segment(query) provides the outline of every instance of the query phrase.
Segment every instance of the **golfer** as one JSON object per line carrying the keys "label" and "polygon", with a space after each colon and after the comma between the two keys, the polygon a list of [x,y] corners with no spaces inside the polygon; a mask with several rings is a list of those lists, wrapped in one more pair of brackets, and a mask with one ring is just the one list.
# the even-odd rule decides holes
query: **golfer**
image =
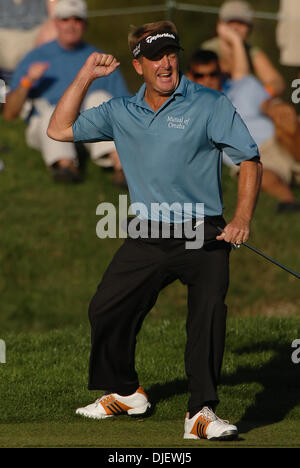
{"label": "golfer", "polygon": [[[261,166],[257,147],[236,110],[224,95],[190,81],[179,71],[178,56],[181,47],[175,24],[163,21],[137,27],[129,34],[129,44],[133,57],[133,67],[145,82],[134,96],[114,98],[98,107],[80,113],[81,104],[92,82],[113,72],[120,64],[112,55],[92,54],[62,97],[55,110],[48,128],[48,136],[56,140],[81,142],[114,141],[127,179],[131,201],[142,207],[138,216],[147,227],[152,222],[170,227],[170,237],[152,235],[149,226],[149,236],[128,236],[115,255],[90,303],[91,343],[89,378],[89,389],[106,391],[103,397],[75,412],[86,417],[102,419],[125,412],[129,415],[145,415],[150,409],[148,398],[139,381],[135,366],[135,352],[136,338],[146,315],[154,305],[162,288],[178,279],[188,288],[187,340],[185,354],[185,363],[190,395],[185,420],[184,439],[225,439],[237,436],[237,427],[215,416],[215,409],[218,403],[217,387],[222,363],[225,339],[226,309],[225,301],[229,278],[229,257],[232,244],[240,244],[247,241],[261,182]],[[227,225],[223,217],[221,182],[222,150],[226,152],[240,168],[236,209],[233,219]],[[204,215],[200,221],[204,227],[204,242],[202,248],[186,249],[186,239],[177,237],[180,206],[185,208],[181,223],[189,222],[196,231],[200,216],[195,208],[200,202],[204,207]],[[157,211],[157,206],[165,208]]]}

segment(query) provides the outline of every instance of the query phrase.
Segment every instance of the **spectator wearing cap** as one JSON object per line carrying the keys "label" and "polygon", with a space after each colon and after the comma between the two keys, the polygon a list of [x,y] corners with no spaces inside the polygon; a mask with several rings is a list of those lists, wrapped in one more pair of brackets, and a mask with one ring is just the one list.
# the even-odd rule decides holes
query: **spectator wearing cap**
{"label": "spectator wearing cap", "polygon": [[[87,8],[84,0],[60,0],[56,5],[54,11],[55,24],[58,38],[36,48],[24,57],[17,67],[10,83],[10,90],[3,109],[3,115],[6,120],[11,121],[20,115],[25,102],[29,100],[33,105],[27,120],[26,139],[29,146],[41,151],[46,166],[50,168],[56,181],[79,182],[81,178],[79,173],[76,146],[72,143],[64,143],[52,140],[47,135],[46,130],[52,113],[64,90],[68,87],[91,53],[96,52],[96,48],[84,42],[83,36],[87,26]],[[129,94],[120,72],[116,70],[113,74],[101,80],[95,81],[89,90],[83,104],[83,109],[95,106],[110,98]],[[87,145],[92,159],[100,167],[115,167],[116,171],[121,171],[121,167],[114,143],[112,141]]]}
{"label": "spectator wearing cap", "polygon": [[248,59],[251,73],[255,75],[262,83],[265,87],[268,93],[273,97],[280,96],[284,92],[285,86],[284,80],[280,73],[273,64],[266,53],[258,47],[250,45],[248,42],[254,26],[254,13],[248,2],[236,0],[226,1],[221,7],[219,13],[219,18],[217,26],[217,37],[202,43],[201,48],[214,51],[219,56],[222,72],[229,74],[233,64],[233,52],[230,44],[219,35],[219,27],[225,23],[238,33],[244,44]]}
{"label": "spectator wearing cap", "polygon": [[[242,42],[238,34],[226,25],[223,24],[219,32],[231,42],[234,53],[234,65],[231,71],[231,78],[226,80],[221,75],[218,57],[216,53],[212,51],[198,49],[190,58],[186,74],[189,79],[199,84],[225,93],[243,119],[250,133],[258,146],[264,170],[262,178],[262,190],[269,195],[277,200],[277,213],[294,213],[300,211],[300,205],[292,189],[293,185],[300,185],[300,122],[293,106],[282,101],[278,98],[270,98],[260,81],[250,74],[248,62]],[[232,167],[231,174],[236,176],[239,171],[238,166],[234,166],[227,154],[223,152],[223,162],[227,165]]]}

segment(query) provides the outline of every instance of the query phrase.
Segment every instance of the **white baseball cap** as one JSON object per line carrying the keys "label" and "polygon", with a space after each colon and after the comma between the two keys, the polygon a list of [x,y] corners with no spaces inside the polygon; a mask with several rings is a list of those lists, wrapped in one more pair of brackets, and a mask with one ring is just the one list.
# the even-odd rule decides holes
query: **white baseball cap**
{"label": "white baseball cap", "polygon": [[253,11],[249,3],[245,1],[235,0],[231,1],[226,1],[221,7],[219,13],[219,17],[222,21],[227,22],[234,21],[234,20],[243,22],[252,26],[253,22]]}
{"label": "white baseball cap", "polygon": [[76,17],[86,20],[88,15],[87,12],[87,8],[86,4],[84,0],[59,0],[55,6],[54,11],[54,17],[61,19]]}

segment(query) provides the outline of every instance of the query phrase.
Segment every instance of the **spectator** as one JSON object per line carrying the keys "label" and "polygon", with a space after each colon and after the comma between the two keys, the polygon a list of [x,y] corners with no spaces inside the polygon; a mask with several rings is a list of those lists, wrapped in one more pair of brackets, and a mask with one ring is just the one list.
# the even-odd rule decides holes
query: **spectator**
{"label": "spectator", "polygon": [[280,5],[279,20],[277,28],[277,42],[280,49],[280,63],[285,66],[298,67],[298,74],[300,70],[300,52],[299,48],[300,36],[300,4],[299,0],[280,0]]}
{"label": "spectator", "polygon": [[0,78],[8,82],[18,62],[31,50],[36,46],[53,39],[57,36],[52,16],[53,10],[57,0],[0,0],[0,8],[1,12],[0,19]]}
{"label": "spectator", "polygon": [[249,4],[243,1],[236,0],[225,2],[220,8],[218,25],[217,26],[217,37],[204,42],[200,48],[211,50],[218,54],[221,68],[224,73],[229,73],[232,66],[233,54],[230,45],[226,41],[220,39],[219,30],[219,25],[226,24],[230,26],[239,35],[243,42],[249,63],[250,70],[263,84],[266,88],[269,94],[274,97],[282,95],[285,88],[285,83],[283,78],[279,72],[274,66],[264,51],[257,47],[249,45],[248,41],[254,26],[253,19],[253,12]]}
{"label": "spectator", "polygon": [[[77,182],[81,180],[78,167],[76,148],[72,143],[62,143],[48,138],[46,131],[53,110],[64,91],[72,81],[85,62],[88,56],[97,49],[83,41],[83,36],[87,23],[87,8],[83,0],[60,0],[55,7],[54,13],[57,32],[57,39],[36,48],[24,57],[18,66],[12,78],[10,92],[3,110],[3,115],[5,119],[10,121],[19,116],[26,99],[32,100],[33,107],[28,119],[26,137],[28,145],[42,152],[45,163],[52,170],[55,181]],[[129,94],[120,72],[116,71],[113,75],[104,78],[95,82],[88,92],[83,105],[84,108],[93,107],[110,98]],[[116,172],[121,172],[121,166],[113,142],[102,142],[89,145],[90,154],[93,161],[102,167],[115,167]]]}
{"label": "spectator", "polygon": [[[252,136],[258,145],[264,169],[262,181],[262,190],[278,200],[277,212],[284,212],[300,211],[300,203],[297,203],[290,186],[292,182],[300,182],[300,140],[295,145],[295,138],[290,138],[291,144],[290,148],[277,133],[283,119],[287,124],[290,134],[300,133],[299,128],[299,121],[295,115],[293,107],[279,101],[271,99],[259,81],[248,73],[242,76],[246,60],[240,63],[236,62],[236,69],[232,69],[232,79],[227,80],[222,79],[218,57],[213,51],[199,50],[190,59],[186,75],[189,79],[203,85],[225,93],[237,109],[247,126]],[[238,169],[225,154],[224,162],[234,168],[233,172],[237,173]],[[244,50],[240,42],[240,51]]]}

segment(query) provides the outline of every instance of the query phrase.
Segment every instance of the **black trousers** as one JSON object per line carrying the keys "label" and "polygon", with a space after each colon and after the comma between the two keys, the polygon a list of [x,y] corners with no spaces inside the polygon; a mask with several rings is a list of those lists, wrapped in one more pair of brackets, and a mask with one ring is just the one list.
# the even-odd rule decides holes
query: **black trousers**
{"label": "black trousers", "polygon": [[188,311],[186,325],[187,340],[185,354],[185,364],[190,394],[188,409],[195,408],[209,402],[218,402],[217,385],[221,369],[225,342],[226,312],[225,298],[228,289],[229,275],[229,243],[214,240],[219,233],[215,226],[224,227],[226,223],[222,217],[205,217],[205,242],[202,248],[195,250],[185,249],[185,239],[135,239],[127,238],[117,252],[105,273],[90,304],[89,313],[91,328],[91,349],[88,388],[92,390],[108,390],[112,392],[127,394],[133,393],[140,383],[135,368],[135,357],[136,337],[148,312],[152,309],[162,288],[178,279],[188,287]]}

